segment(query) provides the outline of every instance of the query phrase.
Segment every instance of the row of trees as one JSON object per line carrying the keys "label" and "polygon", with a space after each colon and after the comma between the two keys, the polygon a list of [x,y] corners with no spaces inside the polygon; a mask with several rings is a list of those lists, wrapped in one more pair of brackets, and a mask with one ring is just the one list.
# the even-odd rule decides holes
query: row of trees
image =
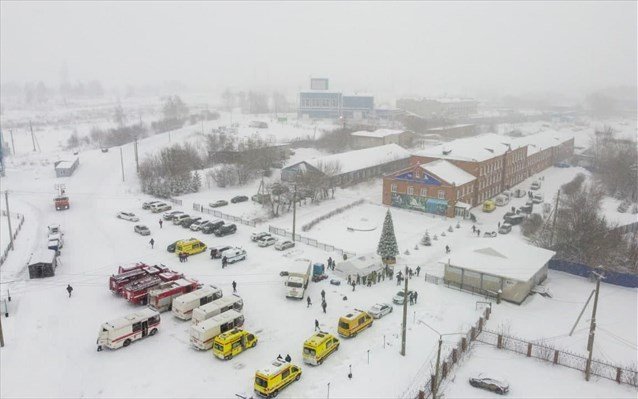
{"label": "row of trees", "polygon": [[596,131],[592,142],[591,151],[593,158],[593,173],[596,179],[609,194],[621,199],[629,199],[633,201],[638,201],[638,147],[635,140],[618,139],[614,130],[610,127],[605,127]]}
{"label": "row of trees", "polygon": [[181,145],[177,144],[170,147],[162,149],[158,154],[146,158],[140,163],[139,174],[141,187],[143,192],[159,197],[166,198],[186,193],[197,192],[201,187],[201,177],[198,170],[202,168],[204,163],[199,153],[195,147],[189,143]]}
{"label": "row of trees", "polygon": [[283,94],[279,92],[274,92],[269,96],[267,93],[254,91],[242,91],[234,92],[227,88],[222,94],[222,99],[225,109],[229,111],[236,107],[240,107],[243,113],[256,114],[272,112],[289,112],[292,108]]}

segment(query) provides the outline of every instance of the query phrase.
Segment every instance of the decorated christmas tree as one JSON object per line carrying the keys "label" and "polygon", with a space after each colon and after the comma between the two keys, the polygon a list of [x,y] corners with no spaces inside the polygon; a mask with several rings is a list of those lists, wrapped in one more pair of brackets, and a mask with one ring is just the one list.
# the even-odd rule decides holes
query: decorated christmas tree
{"label": "decorated christmas tree", "polygon": [[398,255],[399,251],[394,231],[393,223],[391,214],[389,209],[385,217],[383,228],[380,238],[377,250],[377,254],[381,256],[384,261],[391,260],[395,260],[396,255]]}
{"label": "decorated christmas tree", "polygon": [[421,244],[425,246],[431,246],[431,240],[428,232],[426,231],[424,235],[421,240]]}

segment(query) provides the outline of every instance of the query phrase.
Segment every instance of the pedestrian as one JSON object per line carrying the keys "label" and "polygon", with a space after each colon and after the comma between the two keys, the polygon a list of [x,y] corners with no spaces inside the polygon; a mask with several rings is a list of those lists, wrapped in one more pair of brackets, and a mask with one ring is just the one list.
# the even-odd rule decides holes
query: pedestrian
{"label": "pedestrian", "polygon": [[154,242],[155,242],[153,238],[151,238],[149,242],[153,250],[154,246]]}
{"label": "pedestrian", "polygon": [[321,304],[323,311],[324,315],[326,312],[327,305],[326,301],[322,301],[322,304]]}
{"label": "pedestrian", "polygon": [[325,301],[325,290],[322,289],[321,294],[322,300]]}
{"label": "pedestrian", "polygon": [[413,305],[413,296],[411,292],[408,293],[409,303],[411,305]]}
{"label": "pedestrian", "polygon": [[331,257],[329,257],[328,260],[328,268],[330,269],[332,265],[332,261],[333,261]]}
{"label": "pedestrian", "polygon": [[414,300],[415,305],[417,303],[418,293],[415,291],[413,294]]}
{"label": "pedestrian", "polygon": [[476,231],[476,229],[475,225],[472,225],[472,230],[474,235]]}
{"label": "pedestrian", "polygon": [[361,277],[358,273],[356,279],[356,284],[360,284],[361,282]]}
{"label": "pedestrian", "polygon": [[163,220],[161,219],[159,219],[159,224],[161,230],[163,225]]}
{"label": "pedestrian", "polygon": [[312,304],[310,296],[308,296],[307,299],[307,307],[308,309],[311,305]]}
{"label": "pedestrian", "polygon": [[290,363],[291,361],[291,357],[288,353],[285,359],[286,362]]}
{"label": "pedestrian", "polygon": [[319,331],[318,330],[320,331],[319,324],[319,322],[316,318],[315,320],[315,331]]}
{"label": "pedestrian", "polygon": [[499,220],[498,225],[498,229],[500,229],[501,224]]}
{"label": "pedestrian", "polygon": [[480,231],[481,233],[480,229],[478,230],[477,231],[477,236],[480,237]]}
{"label": "pedestrian", "polygon": [[366,283],[367,276],[363,276],[362,278],[362,282],[365,287]]}
{"label": "pedestrian", "polygon": [[189,257],[188,253],[184,252],[183,254],[184,260],[184,262],[187,262],[188,260],[188,255]]}
{"label": "pedestrian", "polygon": [[421,270],[420,266],[417,266],[416,270],[416,274],[418,278],[419,277],[420,271]]}
{"label": "pedestrian", "polygon": [[233,292],[236,293],[236,288],[237,284],[236,281],[234,281],[232,282]]}
{"label": "pedestrian", "polygon": [[182,252],[179,252],[178,254],[178,258],[181,264],[183,261],[183,256]]}
{"label": "pedestrian", "polygon": [[223,256],[222,261],[222,268],[225,268],[227,265],[228,261],[226,256]]}
{"label": "pedestrian", "polygon": [[378,273],[377,276],[377,283],[380,283],[381,282],[382,274],[383,273]]}
{"label": "pedestrian", "polygon": [[368,278],[370,279],[367,279],[367,286],[370,287],[371,287],[372,283],[372,279]]}
{"label": "pedestrian", "polygon": [[450,248],[447,244],[445,247],[446,254],[449,253],[450,253]]}
{"label": "pedestrian", "polygon": [[347,278],[348,285],[351,285],[352,283],[351,275],[348,275],[348,280]]}
{"label": "pedestrian", "polygon": [[352,282],[352,290],[354,293],[355,290],[356,282]]}
{"label": "pedestrian", "polygon": [[210,253],[211,260],[212,259],[214,259],[215,252],[215,248],[211,248]]}
{"label": "pedestrian", "polygon": [[73,289],[70,285],[69,283],[66,289],[68,293],[69,297],[70,298],[72,294]]}
{"label": "pedestrian", "polygon": [[284,359],[280,353],[277,357],[277,360],[281,361],[285,360]]}

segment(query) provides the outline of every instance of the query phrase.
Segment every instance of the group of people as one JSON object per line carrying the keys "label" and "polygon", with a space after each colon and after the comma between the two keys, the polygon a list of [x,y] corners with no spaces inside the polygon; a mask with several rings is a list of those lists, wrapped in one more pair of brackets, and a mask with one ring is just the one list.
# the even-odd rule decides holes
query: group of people
{"label": "group of people", "polygon": [[288,353],[285,358],[281,356],[281,354],[280,353],[277,357],[277,360],[282,361],[284,361],[290,363],[291,361],[292,360],[290,355]]}
{"label": "group of people", "polygon": [[396,276],[397,281],[397,285],[400,285],[405,278],[412,279],[416,274],[417,278],[420,274],[421,268],[422,267],[418,266],[414,269],[413,269],[409,267],[407,269],[407,274],[404,276],[402,271],[399,271]]}
{"label": "group of people", "polygon": [[327,266],[328,270],[335,270],[336,262],[330,257],[329,257],[327,262]]}
{"label": "group of people", "polygon": [[476,235],[480,237],[480,229],[477,229],[475,225],[472,225],[472,228],[473,234],[478,234]]}
{"label": "group of people", "polygon": [[179,261],[182,263],[187,261],[188,259],[188,254],[184,252],[180,252],[178,255]]}
{"label": "group of people", "polygon": [[[325,290],[322,289],[321,294],[322,301],[321,306],[323,310],[323,313],[326,313],[327,307],[327,303],[325,297]],[[307,296],[307,308],[308,308],[312,305],[312,301],[310,297],[311,296]]]}

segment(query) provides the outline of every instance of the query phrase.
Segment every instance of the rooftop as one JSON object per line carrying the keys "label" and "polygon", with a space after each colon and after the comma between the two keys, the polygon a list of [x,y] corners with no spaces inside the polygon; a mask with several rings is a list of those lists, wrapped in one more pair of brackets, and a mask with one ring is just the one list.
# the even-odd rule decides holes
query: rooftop
{"label": "rooftop", "polygon": [[405,130],[390,129],[378,129],[372,132],[368,131],[359,131],[351,133],[351,136],[380,138],[395,135],[400,134],[405,132]]}
{"label": "rooftop", "polygon": [[454,140],[450,142],[427,148],[416,152],[414,155],[456,160],[463,161],[484,161],[502,155],[509,150],[513,150],[526,146],[525,142],[518,141],[509,137],[492,133]]}
{"label": "rooftop", "polygon": [[455,185],[460,186],[477,179],[476,177],[444,159],[434,161],[420,165],[423,170],[431,173],[446,181]]}
{"label": "rooftop", "polygon": [[410,153],[399,145],[393,143],[381,146],[352,151],[315,158],[305,161],[316,168],[321,169],[322,166],[338,164],[340,168],[338,175],[383,164],[402,159],[406,159],[410,157]]}

